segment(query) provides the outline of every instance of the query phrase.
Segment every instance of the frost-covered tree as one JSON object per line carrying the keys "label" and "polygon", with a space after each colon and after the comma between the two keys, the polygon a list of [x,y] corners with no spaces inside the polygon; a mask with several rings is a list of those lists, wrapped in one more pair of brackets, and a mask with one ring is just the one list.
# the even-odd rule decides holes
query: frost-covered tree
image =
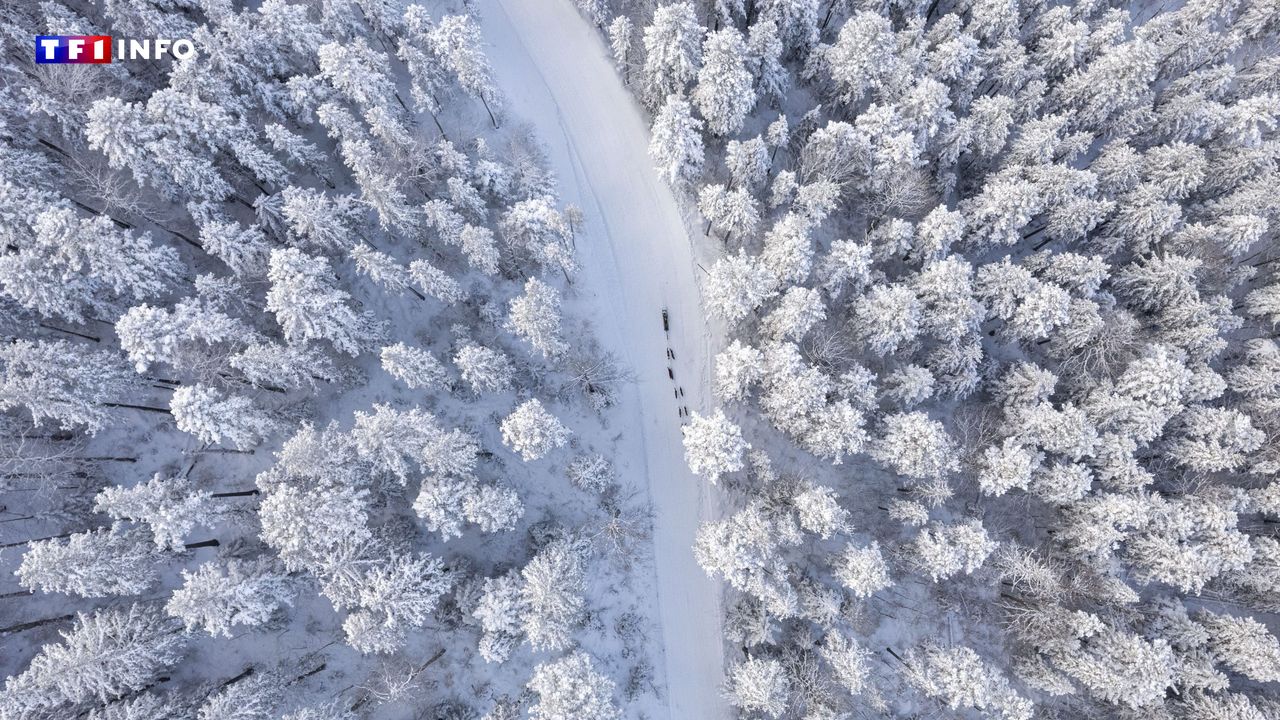
{"label": "frost-covered tree", "polygon": [[89,614],[79,613],[71,630],[62,632],[62,642],[45,644],[21,674],[8,679],[4,694],[14,703],[9,706],[29,712],[66,713],[69,707],[92,701],[105,703],[148,688],[159,675],[181,659],[187,639],[178,626],[154,605],[139,603],[102,609]]}
{"label": "frost-covered tree", "polygon": [[911,560],[919,570],[929,575],[934,583],[962,572],[970,574],[984,563],[986,559],[996,548],[998,543],[990,538],[979,520],[971,520],[950,525],[930,525],[922,529],[912,543]]}
{"label": "frost-covered tree", "polygon": [[866,598],[893,585],[889,572],[888,566],[880,550],[878,543],[874,542],[864,548],[849,544],[837,559],[834,572],[837,579],[856,597]]}
{"label": "frost-covered tree", "polygon": [[652,22],[644,29],[643,38],[645,61],[643,71],[644,85],[651,102],[655,105],[674,94],[680,94],[687,84],[695,78],[700,62],[700,44],[703,28],[699,23],[693,3],[683,1],[660,5],[654,11]]}
{"label": "frost-covered tree", "polygon": [[281,678],[271,673],[255,673],[255,674],[228,685],[209,695],[200,706],[196,715],[197,720],[270,720],[274,718],[276,709],[284,694]]}
{"label": "frost-covered tree", "polygon": [[809,484],[791,499],[796,510],[800,526],[804,529],[817,535],[825,540],[849,527],[849,512],[840,505],[832,488]]}
{"label": "frost-covered tree", "polygon": [[402,342],[383,347],[380,354],[381,365],[386,372],[412,389],[418,389],[447,386],[448,381],[447,372],[442,364],[428,351],[422,348],[410,346]]}
{"label": "frost-covered tree", "polygon": [[[760,18],[750,26],[747,39],[748,61],[755,70],[755,89],[759,96],[770,101],[778,101],[782,99],[790,84],[790,77],[786,68],[782,61],[785,49],[776,21],[770,17]],[[782,139],[774,143],[775,147],[785,141],[785,118],[781,118],[783,125],[777,128]],[[770,125],[771,135],[774,128]]]}
{"label": "frost-covered tree", "polygon": [[448,305],[454,304],[462,300],[465,296],[465,292],[459,282],[444,271],[426,260],[418,259],[409,264],[409,277],[418,288],[425,294],[435,298]]}
{"label": "frost-covered tree", "polygon": [[979,485],[983,492],[990,495],[999,496],[1014,488],[1025,489],[1031,481],[1033,476],[1039,469],[1043,461],[1043,455],[1027,448],[1010,438],[1001,445],[988,447],[983,453],[980,463],[981,467],[978,477]]}
{"label": "frost-covered tree", "polygon": [[470,341],[465,341],[459,347],[453,358],[454,363],[463,379],[478,393],[494,393],[506,391],[511,387],[514,369],[508,357],[499,350],[479,345]]}
{"label": "frost-covered tree", "polygon": [[912,684],[927,696],[938,699],[954,711],[966,708],[973,708],[983,712],[986,716],[1006,720],[1031,720],[1034,706],[1031,701],[1018,695],[1006,677],[986,664],[972,649],[964,647],[946,648],[929,645],[920,651],[911,653],[907,660],[908,677]]}
{"label": "frost-covered tree", "polygon": [[225,562],[210,562],[202,564],[194,571],[182,570],[183,585],[173,592],[166,605],[166,612],[184,622],[189,630],[199,627],[213,636],[232,637],[232,627],[239,625],[254,627],[267,623],[282,606],[291,605],[297,589],[294,581],[271,562],[264,559],[245,561],[232,559]]}
{"label": "frost-covered tree", "polygon": [[580,718],[592,718],[598,720],[619,720],[623,713],[613,702],[614,682],[596,669],[590,657],[584,652],[579,651],[558,660],[545,663],[537,667],[527,685],[538,697],[537,701],[529,710],[530,717],[536,720],[576,720]]}
{"label": "frost-covered tree", "polygon": [[696,412],[692,413],[691,420],[682,430],[686,461],[694,474],[704,475],[714,485],[722,474],[736,472],[744,467],[744,453],[752,447],[743,439],[740,428],[727,418],[722,410],[717,409],[712,415],[703,415]]}
{"label": "frost-covered tree", "polygon": [[609,43],[616,69],[622,74],[624,82],[630,85],[631,54],[634,37],[634,25],[628,17],[620,14],[613,19],[608,28]]}
{"label": "frost-covered tree", "polygon": [[[144,301],[159,296],[177,284],[185,269],[173,248],[153,245],[149,232],[138,235],[119,229],[103,214],[84,219],[66,207],[52,207],[36,212],[26,204],[14,208],[12,223],[26,223],[22,240],[0,256],[0,291],[23,307],[40,315],[58,317],[77,323],[94,316],[112,318],[120,312],[119,301]],[[21,221],[19,213],[32,213]]]}
{"label": "frost-covered tree", "polygon": [[372,534],[367,525],[368,500],[366,491],[344,486],[305,489],[284,485],[264,494],[259,513],[262,525],[261,538],[278,553],[289,571],[320,568],[326,555],[345,543],[367,541]]}
{"label": "frost-covered tree", "polygon": [[787,709],[792,690],[791,681],[782,662],[769,658],[762,659],[748,656],[746,660],[735,664],[729,671],[725,691],[726,699],[735,706],[746,712],[757,713],[769,718],[781,718]]}
{"label": "frost-covered tree", "polygon": [[888,355],[904,344],[914,339],[918,332],[921,320],[920,300],[908,286],[896,285],[876,285],[865,295],[856,301],[854,310],[861,332],[870,346],[877,354]]}
{"label": "frost-covered tree", "polygon": [[197,384],[181,387],[174,391],[170,401],[170,408],[178,429],[195,435],[201,442],[210,443],[225,442],[239,449],[253,448],[278,429],[279,423],[266,411],[258,407],[247,397],[239,395],[226,395],[213,386]]}
{"label": "frost-covered tree", "polygon": [[710,312],[730,325],[735,325],[776,293],[773,271],[757,259],[740,250],[737,254],[724,256],[711,266],[704,290],[707,307]]}
{"label": "frost-covered tree", "polygon": [[884,422],[884,432],[881,439],[872,446],[871,454],[876,460],[902,474],[915,479],[938,478],[958,468],[958,458],[954,442],[939,422],[932,420],[922,411],[889,415]]}
{"label": "frost-covered tree", "polygon": [[479,28],[471,16],[465,15],[447,15],[428,33],[429,41],[437,56],[454,76],[459,86],[473,97],[481,101],[489,115],[494,128],[499,125],[494,113],[501,109],[501,97],[492,76],[492,69],[482,49],[483,41]]}
{"label": "frost-covered tree", "polygon": [[260,342],[250,345],[228,359],[229,364],[241,372],[250,383],[260,387],[291,389],[316,386],[318,382],[337,383],[345,378],[330,357],[319,351],[317,347],[305,344],[283,344],[268,342]]}
{"label": "frost-covered tree", "polygon": [[374,404],[372,413],[361,411],[355,412],[355,423],[349,435],[352,447],[358,455],[374,469],[393,474],[403,483],[407,481],[414,464],[425,466],[428,453],[439,451],[445,433],[433,416],[418,408],[399,410],[385,404]]}
{"label": "frost-covered tree", "polygon": [[486,662],[504,662],[516,646],[523,631],[524,600],[522,593],[522,579],[519,573],[513,570],[503,575],[485,579],[480,588],[480,594],[472,614],[483,631],[478,652]]}
{"label": "frost-covered tree", "polygon": [[802,339],[818,324],[827,319],[827,308],[819,290],[797,286],[788,289],[782,296],[774,310],[764,318],[763,327],[768,336],[774,339],[789,339],[798,341]]}
{"label": "frost-covered tree", "polygon": [[1239,469],[1251,453],[1259,448],[1265,440],[1265,434],[1254,427],[1251,418],[1238,410],[1194,406],[1186,411],[1180,421],[1183,427],[1171,444],[1169,454],[1172,459],[1196,472],[1208,473]]}
{"label": "frost-covered tree", "polygon": [[916,405],[934,395],[935,381],[933,374],[926,368],[913,364],[909,364],[896,369],[885,378],[886,389],[885,393],[906,408]]}
{"label": "frost-covered tree", "polygon": [[612,486],[616,480],[612,465],[604,455],[598,454],[577,456],[566,468],[566,475],[574,485],[589,492],[602,493]]}
{"label": "frost-covered tree", "polygon": [[551,451],[564,445],[571,433],[555,416],[545,409],[540,401],[535,398],[526,401],[520,405],[501,422],[501,430],[504,443],[514,452],[518,453],[524,461],[529,462],[545,457]]}
{"label": "frost-covered tree", "polygon": [[737,132],[756,100],[752,76],[745,66],[746,45],[742,36],[735,28],[727,27],[706,36],[702,52],[702,65],[697,76],[697,85],[692,94],[692,99],[707,124],[707,130],[716,135],[729,135]]}
{"label": "frost-covered tree", "polygon": [[1238,617],[1204,611],[1197,616],[1197,621],[1208,631],[1210,648],[1228,668],[1258,682],[1275,682],[1280,679],[1280,641],[1261,623],[1252,617]]}
{"label": "frost-covered tree", "polygon": [[408,269],[389,255],[373,248],[367,244],[361,243],[350,250],[350,256],[355,261],[357,270],[378,285],[390,292],[400,294],[410,290],[410,278]]}
{"label": "frost-covered tree", "polygon": [[479,527],[480,531],[489,533],[513,530],[524,513],[524,506],[518,493],[508,487],[493,485],[481,485],[463,498],[462,511],[465,518]]}
{"label": "frost-covered tree", "polygon": [[256,339],[256,333],[244,322],[195,299],[189,298],[178,303],[170,310],[144,304],[132,307],[117,320],[115,327],[120,346],[128,355],[138,372],[145,372],[153,363],[164,363],[182,371],[198,364],[200,358],[223,348],[237,348]]}
{"label": "frost-covered tree", "polygon": [[695,559],[710,574],[723,576],[732,587],[755,597],[776,617],[784,618],[797,614],[798,594],[790,579],[786,562],[781,553],[784,546],[801,544],[803,537],[794,519],[790,517],[772,517],[756,502],[722,521],[705,523],[699,528],[694,548]]}
{"label": "frost-covered tree", "polygon": [[126,400],[136,386],[136,379],[122,356],[107,350],[90,350],[67,341],[34,341],[20,339],[0,346],[0,361],[3,365],[3,373],[0,377],[0,410],[9,411],[22,406],[28,411],[37,426],[50,419],[66,430],[82,428],[94,435],[111,421],[111,406]]}
{"label": "frost-covered tree", "polygon": [[521,620],[528,642],[535,651],[549,650],[556,651],[566,649],[572,645],[572,632],[582,622],[585,609],[585,568],[582,548],[569,539],[555,540],[538,553],[521,571],[520,598],[525,611]]}
{"label": "frost-covered tree", "polygon": [[526,341],[546,358],[552,358],[560,355],[568,349],[561,336],[560,294],[556,289],[536,278],[529,278],[525,284],[523,294],[511,300],[505,328]]}
{"label": "frost-covered tree", "polygon": [[274,313],[287,339],[292,343],[319,340],[329,341],[340,351],[353,356],[358,354],[381,334],[381,329],[370,314],[357,312],[351,305],[350,294],[336,286],[328,261],[321,257],[308,255],[295,248],[272,250],[268,275],[272,285],[267,294],[267,309]]}
{"label": "frost-covered tree", "polygon": [[144,693],[130,698],[117,701],[103,707],[92,710],[88,715],[89,720],[165,720],[180,711],[174,705],[151,693]]}
{"label": "frost-covered tree", "polygon": [[733,236],[752,235],[760,224],[760,215],[756,200],[745,186],[730,191],[721,185],[705,185],[699,193],[699,209],[708,222],[707,233],[717,226],[723,230],[725,243]]}
{"label": "frost-covered tree", "polygon": [[704,151],[701,130],[703,123],[692,116],[690,103],[679,94],[668,95],[654,119],[648,153],[661,177],[674,187],[680,188],[695,182],[700,175],[704,161]]}
{"label": "frost-covered tree", "polygon": [[289,230],[299,242],[317,251],[330,252],[351,249],[355,244],[355,224],[362,210],[352,195],[328,195],[318,190],[290,186],[281,192],[281,212],[288,224]]}
{"label": "frost-covered tree", "polygon": [[22,563],[15,572],[22,586],[32,590],[67,593],[89,598],[140,594],[154,585],[158,578],[159,553],[143,532],[113,526],[74,534],[64,539],[54,538],[32,542],[23,556]]}
{"label": "frost-covered tree", "polygon": [[157,473],[151,480],[128,487],[114,486],[103,489],[95,499],[95,509],[119,520],[130,520],[148,525],[157,546],[163,549],[181,550],[186,537],[198,525],[211,526],[220,512],[213,502],[212,493],[195,487],[186,477],[165,477]]}
{"label": "frost-covered tree", "polygon": [[722,400],[728,402],[739,402],[745,399],[750,392],[753,385],[764,376],[764,357],[762,351],[735,340],[715,357],[715,388],[717,396]]}
{"label": "frost-covered tree", "polygon": [[440,559],[425,555],[394,555],[369,570],[360,580],[357,603],[361,609],[347,617],[344,626],[349,643],[361,652],[390,652],[403,645],[404,636],[408,629],[421,627],[429,620],[442,595],[452,587],[453,579]]}
{"label": "frost-covered tree", "polygon": [[1137,708],[1151,705],[1164,695],[1173,682],[1173,654],[1169,642],[1161,637],[1149,641],[1135,634],[1127,633],[1105,625],[1097,617],[1082,612],[1063,628],[1075,638],[1053,657],[1054,666],[1085,687],[1091,695],[1105,702]]}

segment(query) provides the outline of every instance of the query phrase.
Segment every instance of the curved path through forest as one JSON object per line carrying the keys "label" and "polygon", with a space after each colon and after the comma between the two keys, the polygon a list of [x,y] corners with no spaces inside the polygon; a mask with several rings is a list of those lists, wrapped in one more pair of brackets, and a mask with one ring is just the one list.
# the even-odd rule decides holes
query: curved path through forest
{"label": "curved path through forest", "polygon": [[[624,472],[646,476],[654,509],[654,547],[669,716],[672,720],[719,720],[730,716],[720,694],[723,670],[720,589],[693,560],[692,546],[699,523],[713,516],[715,498],[705,481],[693,476],[683,461],[680,406],[703,412],[712,406],[709,381],[713,335],[702,312],[695,257],[685,217],[647,158],[648,126],[615,70],[600,33],[579,15],[569,0],[480,0],[477,7],[497,79],[515,115],[533,124],[559,178],[562,201],[579,205],[586,215],[586,229],[576,246],[582,269],[576,281],[577,302],[589,303],[599,339],[637,375],[625,389],[619,406],[627,424],[619,437],[618,464]],[[663,332],[662,307],[669,311],[670,332]]]}

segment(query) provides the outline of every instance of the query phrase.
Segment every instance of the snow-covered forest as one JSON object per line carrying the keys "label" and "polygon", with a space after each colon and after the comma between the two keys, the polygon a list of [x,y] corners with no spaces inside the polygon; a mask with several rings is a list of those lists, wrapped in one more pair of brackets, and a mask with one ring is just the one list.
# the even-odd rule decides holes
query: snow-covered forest
{"label": "snow-covered forest", "polygon": [[[577,293],[576,246],[592,238],[580,209],[562,202],[541,142],[503,100],[477,16],[464,5],[375,2],[17,2],[1,4],[4,58],[0,63],[0,290],[5,341],[0,349],[0,567],[0,718],[7,720],[335,720],[351,718],[612,718],[658,711],[662,692],[652,586],[651,522],[644,476],[616,467],[617,397],[630,372],[594,339],[593,318]],[[33,34],[107,35],[193,39],[199,53],[191,60],[85,66],[33,64],[29,54]]]}
{"label": "snow-covered forest", "polygon": [[[0,701],[0,720],[658,720],[850,720],[868,718],[1274,720],[1280,717],[1280,246],[1280,3],[1269,0],[0,0]],[[195,57],[88,65],[35,64],[33,35],[190,38]]]}
{"label": "snow-covered forest", "polygon": [[719,250],[703,281],[704,306],[724,331],[713,373],[718,406],[692,416],[683,441],[690,469],[723,490],[728,510],[698,532],[694,551],[704,570],[726,584],[727,700],[745,716],[775,718],[913,717],[1258,719],[1280,717],[1279,625],[1280,417],[1280,282],[1275,276],[1280,104],[1280,5],[1263,0],[1128,3],[1085,0],[770,0],[620,4],[612,16],[600,3],[582,0],[580,10],[599,24],[635,96],[654,114],[649,154],[666,179],[704,218],[703,235]]}

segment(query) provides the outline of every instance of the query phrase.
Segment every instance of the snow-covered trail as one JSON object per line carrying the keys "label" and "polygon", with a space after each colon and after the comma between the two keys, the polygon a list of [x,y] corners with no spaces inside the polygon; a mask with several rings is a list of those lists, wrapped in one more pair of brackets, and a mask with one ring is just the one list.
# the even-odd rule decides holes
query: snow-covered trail
{"label": "snow-covered trail", "polygon": [[[481,0],[478,8],[492,63],[513,114],[534,124],[560,180],[562,200],[584,208],[587,228],[576,244],[583,270],[575,281],[578,298],[594,322],[601,341],[634,371],[636,382],[625,387],[620,411],[628,418],[619,440],[620,470],[647,478],[654,509],[654,546],[669,715],[674,720],[717,720],[730,715],[720,695],[723,668],[720,591],[693,560],[692,547],[699,522],[713,516],[715,498],[705,482],[691,475],[682,458],[680,406],[703,411],[711,407],[710,372],[714,336],[702,313],[695,256],[685,219],[672,195],[648,162],[648,125],[615,71],[602,39],[567,0]],[[669,308],[670,332],[663,332],[662,307]]]}

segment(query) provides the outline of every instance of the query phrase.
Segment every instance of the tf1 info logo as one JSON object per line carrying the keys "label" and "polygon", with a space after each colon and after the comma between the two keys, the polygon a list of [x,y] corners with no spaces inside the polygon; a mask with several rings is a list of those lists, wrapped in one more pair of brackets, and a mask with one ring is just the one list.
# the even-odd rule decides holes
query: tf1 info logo
{"label": "tf1 info logo", "polygon": [[176,60],[187,60],[195,55],[195,46],[191,40],[145,39],[141,40],[118,38],[113,41],[112,36],[73,36],[54,35],[50,36],[35,36],[35,55],[37,64],[109,64],[115,60],[157,60],[171,54]]}

